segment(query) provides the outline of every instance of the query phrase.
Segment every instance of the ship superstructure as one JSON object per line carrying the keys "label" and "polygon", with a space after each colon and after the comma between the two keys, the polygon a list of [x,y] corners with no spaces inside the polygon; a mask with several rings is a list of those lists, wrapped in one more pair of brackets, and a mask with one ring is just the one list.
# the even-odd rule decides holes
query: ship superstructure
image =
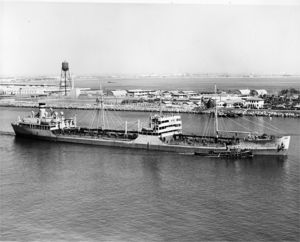
{"label": "ship superstructure", "polygon": [[171,115],[165,116],[158,115],[154,115],[149,117],[149,127],[144,128],[142,129],[142,133],[147,134],[160,136],[160,137],[165,139],[174,135],[183,133],[182,132],[182,123],[180,115],[170,116]]}
{"label": "ship superstructure", "polygon": [[36,114],[33,110],[30,115],[30,116],[22,118],[18,117],[18,120],[12,124],[16,134],[23,135],[40,135],[45,134],[43,135],[51,134],[51,131],[60,130],[65,130],[72,129],[76,128],[76,117],[72,118],[65,118],[63,112],[59,113],[50,109],[47,111],[45,107],[45,103],[39,103],[39,110]]}

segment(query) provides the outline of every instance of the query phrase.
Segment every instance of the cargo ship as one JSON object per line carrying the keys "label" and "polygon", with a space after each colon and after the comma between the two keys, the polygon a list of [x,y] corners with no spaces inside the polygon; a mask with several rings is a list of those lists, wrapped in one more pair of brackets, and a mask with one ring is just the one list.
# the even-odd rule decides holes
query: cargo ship
{"label": "cargo ship", "polygon": [[[184,154],[192,154],[202,156],[206,156],[232,158],[249,158],[255,156],[265,155],[274,156],[286,156],[287,154],[290,142],[290,136],[280,136],[238,131],[223,131],[218,129],[218,118],[217,107],[215,107],[214,115],[215,123],[215,134],[210,136],[192,135],[184,134],[182,130],[182,121],[180,115],[166,115],[161,112],[150,116],[148,124],[144,127],[140,127],[140,122],[137,130],[128,130],[126,121],[123,129],[108,129],[103,126],[94,128],[82,127],[77,125],[76,116],[72,117],[65,117],[63,112],[58,113],[51,109],[47,110],[45,103],[39,103],[39,109],[37,113],[32,112],[28,117],[20,118],[11,124],[17,137],[21,136],[58,142],[63,142],[84,144],[117,147],[173,152]],[[103,98],[97,101],[100,105],[99,110],[104,110]]]}

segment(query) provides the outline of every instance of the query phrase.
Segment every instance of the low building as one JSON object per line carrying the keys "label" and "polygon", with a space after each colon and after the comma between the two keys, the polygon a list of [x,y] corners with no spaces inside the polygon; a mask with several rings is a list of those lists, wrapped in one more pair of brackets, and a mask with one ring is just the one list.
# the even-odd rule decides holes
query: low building
{"label": "low building", "polygon": [[111,92],[110,90],[108,94],[116,97],[125,97],[127,95],[127,91],[125,90],[112,90]]}
{"label": "low building", "polygon": [[127,96],[134,97],[142,97],[147,98],[149,96],[153,96],[158,95],[159,91],[151,90],[134,89],[130,90],[127,90]]}
{"label": "low building", "polygon": [[166,101],[162,101],[162,105],[163,103],[164,105],[169,107],[172,106],[172,102],[170,101],[164,100]]}
{"label": "low building", "polygon": [[22,96],[41,95],[46,95],[46,89],[45,87],[35,86],[16,86],[12,85],[14,86],[6,86],[0,87],[1,92],[5,95],[13,95]]}
{"label": "low building", "polygon": [[264,107],[264,100],[262,98],[254,97],[245,97],[241,99],[245,100],[244,101],[244,106],[248,108],[250,108],[259,109]]}
{"label": "low building", "polygon": [[190,99],[192,101],[201,101],[202,100],[202,96],[198,95],[194,96],[191,96]]}
{"label": "low building", "polygon": [[241,95],[250,95],[251,90],[249,89],[240,89],[239,91]]}
{"label": "low building", "polygon": [[223,108],[225,106],[225,102],[224,101],[216,100],[217,108]]}
{"label": "low building", "polygon": [[176,100],[188,100],[188,95],[185,93],[181,91],[177,91],[178,90],[174,91],[170,91],[171,94],[173,99]]}
{"label": "low building", "polygon": [[131,90],[127,90],[127,96],[132,97],[145,97],[147,96],[147,92],[145,90],[137,89],[133,89]]}
{"label": "low building", "polygon": [[195,91],[181,91],[180,93],[186,94],[186,95],[190,97],[198,95]]}
{"label": "low building", "polygon": [[256,91],[259,97],[260,96],[267,95],[267,91],[264,89],[257,89]]}
{"label": "low building", "polygon": [[186,94],[180,93],[176,93],[178,94],[172,94],[172,98],[178,100],[188,100],[188,96]]}
{"label": "low building", "polygon": [[171,93],[167,91],[164,91],[162,94],[162,98],[167,99],[171,99],[172,97]]}
{"label": "low building", "polygon": [[236,101],[232,100],[226,100],[224,104],[224,107],[229,108],[234,108],[236,103],[238,103]]}

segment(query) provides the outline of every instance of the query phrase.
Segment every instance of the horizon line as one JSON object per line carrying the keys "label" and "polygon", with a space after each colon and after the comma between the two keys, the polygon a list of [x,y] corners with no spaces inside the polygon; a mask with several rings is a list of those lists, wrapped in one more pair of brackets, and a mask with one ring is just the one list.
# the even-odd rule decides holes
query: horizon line
{"label": "horizon line", "polygon": [[[216,77],[223,78],[238,77],[251,78],[268,77],[300,77],[300,73],[298,74],[294,73],[294,74],[289,73],[277,74],[272,74],[240,73],[199,73],[158,73],[160,74],[150,73],[141,74],[135,73],[127,73],[129,74],[123,73],[75,73],[70,71],[70,75],[79,77],[83,76],[87,77],[88,76],[92,77],[97,76],[102,76],[114,78],[115,77],[142,77],[146,78],[157,77],[157,78],[162,77],[198,77]],[[12,74],[8,75],[4,75],[0,74],[0,79],[9,78],[32,77],[58,77],[60,76],[59,72],[56,74],[26,74],[14,75]]]}

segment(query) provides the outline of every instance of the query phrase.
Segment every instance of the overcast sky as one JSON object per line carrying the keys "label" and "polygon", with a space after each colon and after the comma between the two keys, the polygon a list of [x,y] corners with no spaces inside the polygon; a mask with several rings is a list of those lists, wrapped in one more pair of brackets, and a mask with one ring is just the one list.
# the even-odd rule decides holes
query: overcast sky
{"label": "overcast sky", "polygon": [[0,5],[0,75],[56,75],[60,73],[60,67],[63,60],[69,61],[72,73],[77,74],[135,74],[198,73],[233,73],[280,74],[285,73],[300,74],[300,5],[296,4],[288,5],[280,4],[256,5],[216,4],[211,5],[199,4],[113,4],[97,3],[21,2],[17,3],[3,2]]}

